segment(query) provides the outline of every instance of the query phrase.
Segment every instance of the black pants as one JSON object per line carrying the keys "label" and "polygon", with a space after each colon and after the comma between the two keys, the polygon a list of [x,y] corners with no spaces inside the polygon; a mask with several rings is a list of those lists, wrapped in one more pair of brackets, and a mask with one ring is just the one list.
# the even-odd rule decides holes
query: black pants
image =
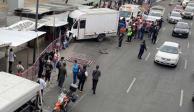
{"label": "black pants", "polygon": [[79,80],[78,89],[81,91],[83,91],[83,89],[85,82],[86,79],[81,79]]}
{"label": "black pants", "polygon": [[51,72],[46,72],[45,75],[45,83],[46,81],[50,82]]}
{"label": "black pants", "polygon": [[138,56],[139,59],[142,59],[142,56],[144,52],[143,50],[140,50]]}
{"label": "black pants", "polygon": [[121,47],[122,45],[122,43],[123,39],[119,39],[119,43],[118,47]]}
{"label": "black pants", "polygon": [[92,91],[93,89],[93,94],[95,94],[98,81],[98,80],[93,79],[93,84]]}
{"label": "black pants", "polygon": [[152,42],[154,45],[156,43],[157,37],[154,37],[153,35]]}
{"label": "black pants", "polygon": [[128,37],[127,41],[130,42],[131,42],[132,36],[133,35],[129,36]]}
{"label": "black pants", "polygon": [[9,61],[9,73],[12,73],[12,66],[13,62]]}

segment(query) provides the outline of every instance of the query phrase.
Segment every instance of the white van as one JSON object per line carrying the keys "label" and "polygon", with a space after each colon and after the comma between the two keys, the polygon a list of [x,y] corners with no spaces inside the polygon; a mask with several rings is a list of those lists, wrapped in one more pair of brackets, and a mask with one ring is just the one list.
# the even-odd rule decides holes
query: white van
{"label": "white van", "polygon": [[96,41],[101,41],[107,36],[116,36],[117,34],[118,25],[119,19],[119,13],[118,11],[106,8],[98,8],[94,9],[84,9],[76,10],[70,13],[68,17],[68,21],[70,29],[70,36],[72,33],[73,38],[74,38],[77,40],[87,39],[91,39],[93,38],[98,40]]}
{"label": "white van", "polygon": [[34,82],[24,78],[17,76],[16,75],[3,72],[0,72],[0,112],[32,112],[36,111],[37,112],[42,110],[41,106],[42,104],[42,99],[38,94],[40,91],[40,87],[38,83]]}

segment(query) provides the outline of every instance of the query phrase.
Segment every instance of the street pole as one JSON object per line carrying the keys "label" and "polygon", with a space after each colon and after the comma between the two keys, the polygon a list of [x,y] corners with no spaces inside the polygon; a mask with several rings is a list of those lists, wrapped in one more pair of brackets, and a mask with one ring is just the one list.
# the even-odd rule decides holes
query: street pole
{"label": "street pole", "polygon": [[[39,4],[39,0],[37,0],[36,5],[36,14],[35,27],[35,31],[37,34],[38,21],[38,12]],[[36,46],[37,36],[34,40],[34,44],[33,55],[33,64],[36,60]]]}

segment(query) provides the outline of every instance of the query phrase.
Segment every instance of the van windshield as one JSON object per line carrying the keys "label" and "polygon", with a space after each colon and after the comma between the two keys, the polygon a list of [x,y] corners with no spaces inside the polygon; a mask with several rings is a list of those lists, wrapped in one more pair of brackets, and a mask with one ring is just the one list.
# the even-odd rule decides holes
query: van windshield
{"label": "van windshield", "polygon": [[71,28],[75,22],[75,19],[68,16],[67,20],[68,22],[69,28]]}
{"label": "van windshield", "polygon": [[120,18],[121,17],[127,18],[131,16],[131,12],[125,11],[120,11],[119,16],[120,14]]}

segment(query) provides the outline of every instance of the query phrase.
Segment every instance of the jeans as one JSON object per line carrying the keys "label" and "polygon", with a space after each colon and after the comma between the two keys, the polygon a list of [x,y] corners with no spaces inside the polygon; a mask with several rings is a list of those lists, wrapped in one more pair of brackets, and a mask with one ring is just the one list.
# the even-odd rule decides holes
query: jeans
{"label": "jeans", "polygon": [[73,84],[76,84],[77,80],[77,78],[78,72],[73,72]]}
{"label": "jeans", "polygon": [[93,94],[95,94],[98,81],[98,80],[93,79],[93,84],[92,91],[93,89]]}

